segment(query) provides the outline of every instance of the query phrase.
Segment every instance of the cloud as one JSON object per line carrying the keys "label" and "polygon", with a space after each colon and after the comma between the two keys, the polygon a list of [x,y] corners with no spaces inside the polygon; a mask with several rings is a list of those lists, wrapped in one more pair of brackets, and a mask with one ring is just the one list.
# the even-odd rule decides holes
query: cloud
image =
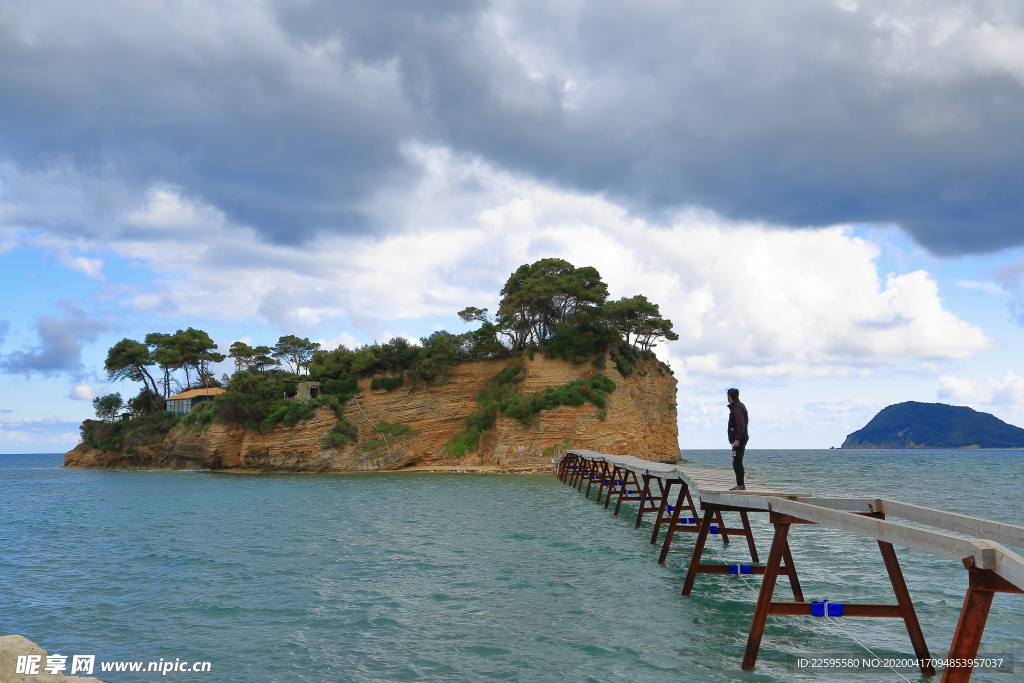
{"label": "cloud", "polygon": [[81,350],[82,344],[96,341],[98,333],[106,329],[106,323],[91,317],[66,300],[60,304],[64,311],[63,317],[39,316],[35,324],[40,343],[32,350],[11,352],[0,362],[0,368],[9,373],[29,375],[35,373],[50,375],[65,372],[74,374],[82,371]]}
{"label": "cloud", "polygon": [[21,445],[59,444],[65,445],[78,442],[80,438],[79,427],[81,423],[54,418],[32,418],[12,419],[0,418],[0,442],[6,446],[6,450],[11,450],[10,446]]}
{"label": "cloud", "polygon": [[[938,359],[965,358],[994,345],[983,332],[944,309],[935,280],[925,271],[884,275],[877,271],[878,248],[839,225],[805,232],[752,221],[736,222],[699,208],[679,211],[662,222],[651,223],[602,196],[570,192],[494,168],[479,158],[456,155],[444,148],[407,146],[408,163],[419,167],[421,180],[412,190],[385,188],[366,205],[373,214],[400,228],[376,240],[356,235],[323,234],[299,246],[268,243],[250,228],[226,222],[206,225],[201,242],[178,239],[173,224],[159,234],[108,241],[107,250],[164,273],[150,289],[123,297],[121,304],[151,314],[238,322],[259,317],[287,332],[305,333],[344,316],[379,336],[398,321],[452,315],[468,304],[496,309],[498,294],[509,273],[522,264],[553,255],[600,269],[615,297],[646,293],[674,322],[682,340],[666,347],[675,368],[688,378],[759,379],[879,374],[889,368]],[[205,210],[198,198],[175,200]]]}
{"label": "cloud", "polygon": [[1003,289],[994,283],[990,282],[980,282],[965,280],[959,280],[955,282],[956,286],[963,288],[986,292],[992,294],[999,294],[1003,293]]}
{"label": "cloud", "polygon": [[352,335],[346,332],[342,332],[339,336],[332,339],[319,339],[317,340],[322,350],[333,350],[341,346],[351,349],[361,346],[358,340]]}
{"label": "cloud", "polygon": [[1013,372],[1009,370],[1002,379],[989,378],[982,381],[978,381],[968,378],[949,376],[938,376],[941,387],[939,394],[940,398],[951,400],[960,403],[978,405],[1013,406],[1024,406],[1024,379]]}
{"label": "cloud", "polygon": [[98,395],[95,389],[91,386],[83,382],[73,386],[68,396],[74,400],[90,401]]}
{"label": "cloud", "polygon": [[1011,296],[1008,305],[1012,319],[1019,325],[1024,326],[1024,258],[1018,258],[997,270],[993,277],[996,283]]}
{"label": "cloud", "polygon": [[10,327],[10,322],[7,320],[0,320],[0,346],[6,341],[6,336],[9,331]]}
{"label": "cloud", "polygon": [[[1017,133],[1024,111],[1023,15],[1013,1],[931,3],[871,1],[683,4],[550,3],[533,0],[454,1],[397,5],[366,1],[136,3],[116,0],[87,3],[59,1],[8,6],[0,33],[0,224],[67,237],[161,239],[159,225],[229,222],[273,243],[305,244],[327,235],[388,235],[398,228],[368,207],[383,186],[416,187],[420,171],[401,150],[414,141],[482,158],[492,166],[567,191],[600,195],[655,224],[692,205],[738,222],[751,221],[785,228],[855,223],[899,224],[936,254],[979,252],[1023,243],[1024,138]],[[207,215],[173,203],[176,196],[213,210]],[[95,265],[82,262],[85,274],[100,273]]]}
{"label": "cloud", "polygon": [[95,259],[82,256],[69,256],[63,260],[64,264],[70,270],[81,273],[92,279],[100,281],[107,281],[102,271],[105,262],[101,259]]}

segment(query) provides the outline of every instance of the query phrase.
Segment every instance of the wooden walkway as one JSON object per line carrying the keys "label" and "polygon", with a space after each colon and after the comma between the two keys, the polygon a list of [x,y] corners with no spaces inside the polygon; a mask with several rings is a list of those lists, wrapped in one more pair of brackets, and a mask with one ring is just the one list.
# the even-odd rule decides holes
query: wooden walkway
{"label": "wooden walkway", "polygon": [[[654,513],[652,544],[663,543],[658,563],[664,563],[676,533],[697,534],[681,594],[690,595],[699,574],[747,574],[764,576],[755,606],[742,667],[746,670],[754,669],[768,615],[787,615],[902,618],[923,674],[934,675],[935,670],[894,546],[908,547],[962,563],[968,572],[969,585],[949,653],[948,659],[973,660],[977,655],[994,593],[1024,593],[1024,559],[1002,544],[1024,549],[1024,528],[886,499],[813,497],[809,494],[781,491],[747,476],[745,491],[729,491],[735,481],[732,470],[653,462],[627,455],[614,455],[571,449],[554,463],[557,477],[589,496],[593,488],[608,509],[614,497],[617,516],[624,501],[638,502],[637,529],[646,513]],[[876,539],[897,604],[863,604],[805,601],[789,545],[790,528],[794,525],[817,524]],[[732,536],[745,539],[751,558],[750,564],[705,563],[701,560],[708,535],[719,535],[726,544]],[[767,560],[761,564],[748,515],[768,514],[775,531]],[[966,683],[972,674],[971,666],[946,666],[940,683]],[[783,603],[773,599],[776,582],[780,575],[787,577],[795,600]],[[724,521],[726,514],[738,516],[740,525],[729,527]]]}

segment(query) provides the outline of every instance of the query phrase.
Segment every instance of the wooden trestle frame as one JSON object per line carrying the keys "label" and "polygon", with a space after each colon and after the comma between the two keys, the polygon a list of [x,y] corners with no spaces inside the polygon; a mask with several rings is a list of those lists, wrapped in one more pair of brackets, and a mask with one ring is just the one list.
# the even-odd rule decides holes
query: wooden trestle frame
{"label": "wooden trestle frame", "polygon": [[[709,535],[718,534],[727,544],[731,535],[746,538],[752,564],[743,568],[742,574],[763,575],[742,663],[744,671],[755,667],[768,616],[811,616],[815,605],[804,600],[789,545],[790,527],[795,524],[819,524],[876,539],[897,604],[842,604],[842,616],[902,618],[923,675],[935,675],[928,648],[893,543],[949,559],[961,560],[968,572],[969,584],[949,652],[948,659],[975,660],[995,592],[1024,594],[1024,560],[1000,543],[1024,549],[1024,528],[884,499],[850,498],[820,498],[784,493],[755,482],[753,492],[727,492],[721,488],[725,470],[664,465],[634,458],[574,450],[563,455],[555,467],[558,478],[582,492],[585,481],[587,497],[596,482],[598,503],[603,497],[606,510],[615,496],[615,516],[619,514],[623,500],[639,503],[635,527],[640,528],[644,513],[655,512],[651,544],[656,544],[663,526],[666,531],[658,563],[665,563],[675,532],[697,533],[681,594],[690,595],[698,574],[736,574],[733,565],[700,562]],[[767,513],[775,531],[766,563],[760,565],[748,514]],[[968,683],[973,669],[967,667],[946,667],[940,683]],[[772,600],[779,574],[788,577],[795,601],[781,602]],[[743,528],[725,527],[723,512],[738,512]],[[962,534],[955,535],[889,520],[886,515]],[[714,489],[702,491],[700,475]],[[674,505],[669,504],[673,486],[678,486]],[[700,516],[692,493],[700,496]]]}
{"label": "wooden trestle frame", "polygon": [[[795,595],[795,602],[776,602],[772,600],[781,561],[785,560],[787,569],[792,567],[792,560],[789,549],[788,536],[791,524],[809,524],[813,523],[787,515],[770,512],[770,520],[775,529],[773,540],[768,559],[761,572],[764,576],[755,609],[741,668],[749,671],[755,666],[768,615],[812,615],[812,604],[805,601],[795,580],[795,572],[789,574]],[[886,617],[903,619],[922,673],[928,675],[935,675],[935,670],[930,662],[931,658],[894,548],[891,543],[877,541],[898,605],[842,603],[843,616],[856,617]],[[885,518],[883,513],[858,513],[880,519]]]}

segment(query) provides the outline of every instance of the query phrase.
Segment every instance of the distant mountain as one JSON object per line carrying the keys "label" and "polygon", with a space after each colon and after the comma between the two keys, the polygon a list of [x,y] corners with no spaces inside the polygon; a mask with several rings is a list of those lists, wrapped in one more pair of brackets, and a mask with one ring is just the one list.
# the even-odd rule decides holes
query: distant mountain
{"label": "distant mountain", "polygon": [[923,403],[910,401],[889,406],[881,411],[863,428],[849,435],[840,448],[847,449],[964,448],[1024,448],[1024,429],[1007,423],[990,414],[976,411],[968,407],[954,406],[937,403]]}

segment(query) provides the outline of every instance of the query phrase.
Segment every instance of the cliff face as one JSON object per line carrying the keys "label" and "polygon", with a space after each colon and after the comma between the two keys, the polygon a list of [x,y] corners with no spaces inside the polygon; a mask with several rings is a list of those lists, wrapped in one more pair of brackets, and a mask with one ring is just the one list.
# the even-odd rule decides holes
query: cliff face
{"label": "cliff face", "polygon": [[[528,375],[519,388],[526,394],[575,380],[600,372],[616,382],[616,389],[610,394],[604,420],[599,419],[596,405],[564,406],[539,413],[536,424],[528,427],[501,414],[493,428],[482,436],[479,451],[452,458],[444,454],[444,444],[465,426],[465,417],[478,408],[477,398],[484,386],[511,361],[480,361],[457,365],[444,385],[371,392],[368,379],[360,382],[363,393],[346,405],[345,417],[359,427],[358,441],[340,449],[322,449],[323,442],[337,420],[330,408],[317,409],[316,417],[291,427],[281,425],[267,433],[252,432],[237,425],[212,424],[202,431],[190,431],[182,424],[155,440],[126,452],[100,451],[82,444],[65,455],[65,467],[168,469],[247,469],[313,472],[395,470],[418,465],[492,465],[515,468],[549,464],[553,449],[582,448],[670,462],[679,460],[676,417],[676,380],[653,361],[639,361],[630,377],[622,377],[610,361],[602,371],[588,364],[575,365],[566,361],[544,359],[538,354],[534,360],[522,359]],[[403,426],[401,432],[386,439],[372,427],[382,421]]]}

